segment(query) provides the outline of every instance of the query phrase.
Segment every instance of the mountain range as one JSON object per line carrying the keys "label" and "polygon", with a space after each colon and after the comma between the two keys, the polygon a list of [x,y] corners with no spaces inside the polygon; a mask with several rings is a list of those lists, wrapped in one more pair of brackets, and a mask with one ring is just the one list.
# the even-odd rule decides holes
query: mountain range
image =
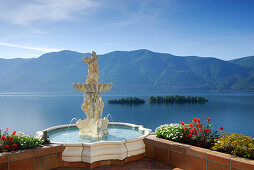
{"label": "mountain range", "polygon": [[[113,82],[111,93],[125,94],[128,93],[168,93],[174,91],[186,91],[190,92],[195,91],[254,91],[254,56],[240,58],[234,60],[226,61],[210,57],[184,56],[177,56],[165,53],[159,53],[143,49],[132,51],[115,51],[99,56],[98,65],[99,63],[100,75],[99,82]],[[90,53],[81,53],[73,51],[65,50],[64,51],[47,53],[37,58],[25,59],[0,59],[0,92],[48,92],[71,93],[76,93],[71,83],[80,83],[85,82],[88,71],[88,67],[83,61],[84,56],[90,56]]]}

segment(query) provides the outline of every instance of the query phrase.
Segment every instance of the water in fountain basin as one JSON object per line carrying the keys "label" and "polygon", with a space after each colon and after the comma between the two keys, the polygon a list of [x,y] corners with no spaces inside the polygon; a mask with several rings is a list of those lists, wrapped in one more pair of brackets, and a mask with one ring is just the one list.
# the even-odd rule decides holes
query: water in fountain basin
{"label": "water in fountain basin", "polygon": [[71,137],[69,131],[69,127],[70,129],[71,124],[74,120],[78,120],[76,118],[72,118],[68,125],[66,132],[66,133],[61,134],[66,138],[69,139]]}
{"label": "water in fountain basin", "polygon": [[[90,143],[102,141],[120,141],[124,140],[133,139],[143,135],[145,133],[143,132],[138,130],[138,128],[134,128],[134,130],[132,127],[116,125],[114,126],[114,130],[112,125],[108,125],[108,134],[107,134],[102,138],[94,138],[86,136],[79,136],[79,129],[76,127],[70,127],[68,132],[68,128],[64,128],[58,129],[48,132],[49,139],[53,142],[70,143]],[[66,137],[66,133],[67,135],[69,137]]]}

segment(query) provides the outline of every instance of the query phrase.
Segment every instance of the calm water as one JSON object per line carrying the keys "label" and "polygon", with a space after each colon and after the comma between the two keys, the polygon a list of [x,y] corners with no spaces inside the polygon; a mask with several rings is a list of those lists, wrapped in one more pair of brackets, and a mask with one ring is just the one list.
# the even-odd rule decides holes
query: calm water
{"label": "calm water", "polygon": [[56,142],[75,143],[83,143],[81,142],[87,143],[91,143],[99,141],[119,141],[131,139],[134,139],[140,136],[144,135],[144,133],[138,130],[138,128],[135,129],[135,128],[124,126],[119,126],[115,125],[113,126],[109,125],[108,127],[108,131],[109,133],[101,138],[93,138],[85,136],[79,136],[79,130],[77,127],[65,128],[60,129],[49,132],[48,135],[50,140]]}
{"label": "calm water", "polygon": [[[227,131],[240,133],[254,137],[254,93],[239,93],[229,94],[215,93],[213,94],[192,94],[206,97],[209,101],[205,104],[150,104],[146,102],[144,105],[111,105],[106,102],[109,99],[119,98],[123,96],[102,96],[105,105],[103,113],[105,117],[109,112],[112,116],[114,121],[121,122],[125,122],[144,125],[144,127],[154,129],[162,124],[171,123],[188,122],[194,117],[198,117],[202,120],[205,120],[208,115],[210,117],[216,128],[223,126],[226,132]],[[8,127],[12,130],[16,130],[25,132],[34,135],[36,131],[44,129],[54,125],[68,124],[72,118],[84,119],[85,115],[80,108],[84,97],[82,96],[47,95],[25,94],[20,93],[18,94],[0,93],[0,128],[3,129]],[[149,98],[146,96],[138,96],[140,97]]]}

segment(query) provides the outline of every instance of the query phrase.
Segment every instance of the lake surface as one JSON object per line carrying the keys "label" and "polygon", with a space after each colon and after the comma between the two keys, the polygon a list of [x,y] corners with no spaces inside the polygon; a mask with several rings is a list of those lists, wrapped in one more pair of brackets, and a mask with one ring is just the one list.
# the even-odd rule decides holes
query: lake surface
{"label": "lake surface", "polygon": [[[199,117],[201,121],[206,119],[208,115],[214,123],[215,129],[223,126],[226,132],[236,132],[254,137],[254,93],[214,93],[204,94],[180,94],[178,95],[202,96],[210,100],[204,104],[149,104],[147,101],[145,104],[137,105],[108,104],[106,100],[125,97],[126,96],[102,96],[105,106],[104,105],[103,117],[110,113],[114,122],[125,122],[143,125],[144,127],[152,129],[154,131],[159,125],[169,123],[178,123],[182,121],[189,124],[193,117]],[[0,93],[0,129],[10,128],[12,130],[22,131],[29,134],[34,135],[36,131],[44,129],[52,126],[64,124],[69,124],[72,118],[84,119],[85,115],[80,108],[83,102],[84,96],[80,95],[45,95],[22,93]],[[147,99],[150,95],[148,96],[136,96]]]}

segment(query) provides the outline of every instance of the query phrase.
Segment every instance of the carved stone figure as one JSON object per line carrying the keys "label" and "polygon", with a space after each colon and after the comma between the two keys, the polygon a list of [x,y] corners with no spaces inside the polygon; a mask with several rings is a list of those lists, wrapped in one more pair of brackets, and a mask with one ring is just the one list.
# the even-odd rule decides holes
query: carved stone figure
{"label": "carved stone figure", "polygon": [[92,53],[92,57],[90,58],[87,57],[87,56],[83,58],[84,63],[88,64],[88,74],[87,78],[86,83],[94,83],[98,82],[99,74],[99,68],[97,63],[98,59],[98,56],[96,56],[96,52],[93,51]]}
{"label": "carved stone figure", "polygon": [[104,105],[104,104],[101,97],[100,98],[100,93],[110,90],[113,84],[111,83],[100,83],[98,82],[99,76],[99,68],[97,63],[98,59],[98,57],[94,51],[93,50],[91,57],[92,58],[86,57],[83,58],[84,63],[88,64],[88,75],[86,81],[86,83],[74,83],[73,85],[75,89],[88,95],[84,100],[84,102],[80,108],[84,111],[87,118],[84,120],[79,119],[76,123],[77,126],[80,130],[79,134],[81,135],[85,135],[95,137],[101,137],[108,132],[107,128],[109,121],[105,116],[102,120],[102,116]]}

